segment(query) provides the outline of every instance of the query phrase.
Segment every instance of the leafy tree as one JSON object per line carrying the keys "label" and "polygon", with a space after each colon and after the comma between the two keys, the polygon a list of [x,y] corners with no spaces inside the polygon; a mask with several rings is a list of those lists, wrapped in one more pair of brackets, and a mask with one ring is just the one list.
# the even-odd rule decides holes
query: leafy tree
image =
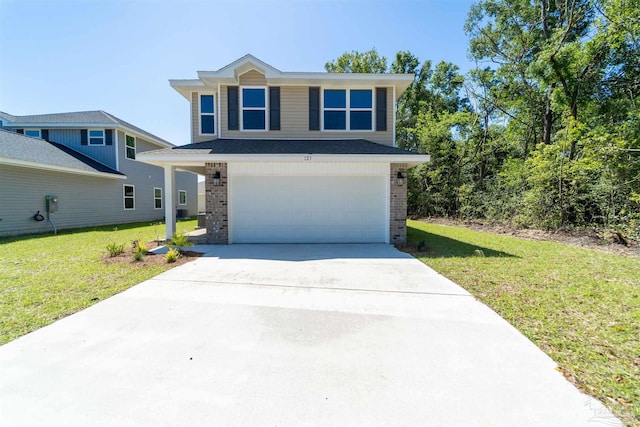
{"label": "leafy tree", "polygon": [[327,72],[342,73],[383,73],[387,71],[387,60],[384,56],[380,56],[375,48],[373,48],[366,52],[353,51],[344,53],[335,60],[325,64],[325,69]]}

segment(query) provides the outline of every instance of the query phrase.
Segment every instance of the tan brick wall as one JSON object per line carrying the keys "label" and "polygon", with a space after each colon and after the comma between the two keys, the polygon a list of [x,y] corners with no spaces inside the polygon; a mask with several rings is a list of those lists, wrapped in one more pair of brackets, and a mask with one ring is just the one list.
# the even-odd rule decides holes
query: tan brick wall
{"label": "tan brick wall", "polygon": [[[407,208],[407,163],[392,163],[390,166],[390,241],[391,244],[405,243],[407,234],[406,226]],[[403,185],[397,185],[397,175],[400,171],[404,177],[404,181]]]}
{"label": "tan brick wall", "polygon": [[[205,213],[206,239],[208,244],[229,244],[228,223],[228,185],[227,163],[205,163]],[[213,175],[219,170],[221,177],[221,182],[219,186],[213,186]]]}

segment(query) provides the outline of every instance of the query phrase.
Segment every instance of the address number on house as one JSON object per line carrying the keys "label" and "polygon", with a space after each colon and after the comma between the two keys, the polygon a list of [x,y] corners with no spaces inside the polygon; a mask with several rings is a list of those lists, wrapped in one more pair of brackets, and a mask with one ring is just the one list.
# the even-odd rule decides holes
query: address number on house
{"label": "address number on house", "polygon": [[312,160],[312,156],[310,155],[305,155],[303,158],[304,161],[310,161]]}

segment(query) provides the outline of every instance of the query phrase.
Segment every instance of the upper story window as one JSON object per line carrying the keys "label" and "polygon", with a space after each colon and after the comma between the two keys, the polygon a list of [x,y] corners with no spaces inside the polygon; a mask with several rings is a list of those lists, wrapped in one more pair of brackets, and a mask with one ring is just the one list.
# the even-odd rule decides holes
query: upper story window
{"label": "upper story window", "polygon": [[258,88],[254,87],[243,87],[241,90],[241,118],[242,130],[266,130],[266,124],[267,120],[266,113],[267,109],[266,102],[266,88],[262,87]]}
{"label": "upper story window", "polygon": [[32,137],[41,138],[41,133],[40,129],[25,129],[24,131],[24,135]]}
{"label": "upper story window", "polygon": [[351,90],[325,89],[323,93],[323,126],[324,130],[356,130],[369,131],[373,130],[373,97],[372,90],[365,89]]}
{"label": "upper story window", "polygon": [[105,134],[104,130],[89,130],[88,133],[88,145],[105,145]]}
{"label": "upper story window", "polygon": [[200,95],[200,132],[202,135],[211,134],[215,134],[215,104],[213,95]]}
{"label": "upper story window", "polygon": [[135,137],[128,135],[125,136],[126,154],[126,158],[130,159],[135,160],[136,156],[136,141]]}

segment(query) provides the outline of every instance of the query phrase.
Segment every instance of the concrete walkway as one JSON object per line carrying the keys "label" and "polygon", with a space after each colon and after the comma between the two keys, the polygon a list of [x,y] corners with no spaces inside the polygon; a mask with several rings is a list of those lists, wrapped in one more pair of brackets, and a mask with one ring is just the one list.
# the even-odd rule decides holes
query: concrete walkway
{"label": "concrete walkway", "polygon": [[206,248],[207,256],[167,272],[81,312],[0,347],[0,424],[10,426],[35,425],[58,426],[227,426],[572,426],[621,425],[600,403],[580,393],[555,370],[556,364],[509,324],[462,289],[414,259],[386,245],[237,245]]}

